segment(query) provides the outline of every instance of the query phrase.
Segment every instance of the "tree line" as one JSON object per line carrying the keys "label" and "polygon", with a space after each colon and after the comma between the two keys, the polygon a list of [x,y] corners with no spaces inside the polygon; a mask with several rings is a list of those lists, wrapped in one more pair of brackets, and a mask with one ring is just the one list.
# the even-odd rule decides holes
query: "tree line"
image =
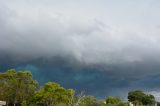
{"label": "tree line", "polygon": [[105,99],[107,100],[99,100],[94,97],[95,96],[89,95],[84,95],[84,93],[81,93],[76,95],[74,90],[72,89],[66,89],[58,84],[59,83],[52,82],[48,82],[43,85],[44,86],[39,87],[38,85],[38,81],[34,80],[30,71],[18,71],[14,69],[10,69],[5,72],[0,73],[0,100],[5,101],[7,106],[129,106],[129,102],[133,104],[135,106],[154,106],[156,102],[157,103],[153,95],[144,93],[144,92],[139,90],[131,91],[128,94],[128,102],[126,102],[122,101],[119,97],[114,97],[110,96]]}

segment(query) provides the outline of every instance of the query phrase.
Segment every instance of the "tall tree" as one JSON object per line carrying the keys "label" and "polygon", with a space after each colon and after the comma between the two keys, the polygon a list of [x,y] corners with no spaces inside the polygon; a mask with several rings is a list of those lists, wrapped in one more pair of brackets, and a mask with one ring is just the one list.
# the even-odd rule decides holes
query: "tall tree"
{"label": "tall tree", "polygon": [[33,102],[31,103],[35,103],[36,106],[56,106],[61,103],[67,104],[67,106],[71,106],[75,105],[71,102],[75,102],[71,100],[74,100],[70,98],[73,98],[73,90],[69,89],[65,89],[58,84],[53,82],[49,82],[45,84],[40,90],[36,92],[34,96],[33,96],[31,101]]}
{"label": "tall tree", "polygon": [[147,105],[151,105],[155,103],[155,99],[153,95],[150,95],[146,94],[142,91],[136,90],[137,91],[132,91],[128,93],[128,101],[132,102],[134,105],[134,106],[138,106],[140,104]]}
{"label": "tall tree", "polygon": [[142,92],[144,91],[136,90],[134,91],[130,91],[128,94],[128,101],[133,103],[134,106],[137,106],[142,103],[142,98],[146,95]]}
{"label": "tall tree", "polygon": [[37,81],[35,80],[33,80],[31,72],[27,71],[16,71],[15,69],[11,69],[6,72],[2,73],[0,73],[0,88],[1,92],[0,93],[0,99],[7,101],[8,104],[20,104],[23,102],[21,101],[25,101],[29,100],[29,97],[34,94],[35,91],[37,87]]}

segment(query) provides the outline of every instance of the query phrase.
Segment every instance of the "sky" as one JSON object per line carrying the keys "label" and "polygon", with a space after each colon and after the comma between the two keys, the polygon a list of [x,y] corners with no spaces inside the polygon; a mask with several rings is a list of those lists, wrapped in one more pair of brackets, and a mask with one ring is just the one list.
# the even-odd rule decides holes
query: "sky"
{"label": "sky", "polygon": [[81,0],[6,0],[0,0],[0,71],[3,72],[8,69],[13,68],[20,70],[29,70],[33,72],[33,77],[39,81],[41,85],[49,81],[54,81],[60,84],[66,88],[72,88],[77,92],[83,91],[88,95],[93,95],[99,98],[105,98],[110,95],[113,96],[119,96],[126,100],[128,91],[140,89],[153,94],[160,100],[159,91],[160,93],[160,58],[160,13],[159,15],[160,7],[160,0]]}

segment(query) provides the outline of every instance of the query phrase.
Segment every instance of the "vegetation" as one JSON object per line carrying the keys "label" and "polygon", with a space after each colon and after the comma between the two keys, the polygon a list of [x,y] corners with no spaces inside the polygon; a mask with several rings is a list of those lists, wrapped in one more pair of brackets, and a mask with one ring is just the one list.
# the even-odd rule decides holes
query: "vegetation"
{"label": "vegetation", "polygon": [[16,70],[12,69],[0,74],[0,100],[2,100],[6,101],[8,104],[13,105],[11,104],[16,105],[16,104],[19,105],[22,103],[24,104],[24,102],[29,100],[30,98],[34,93],[37,88],[37,83],[38,85],[37,81],[32,79],[32,75],[31,72],[27,71],[19,71],[17,72]]}
{"label": "vegetation", "polygon": [[126,103],[121,101],[119,97],[113,97],[109,96],[106,100],[106,106],[128,106],[128,105],[127,101]]}
{"label": "vegetation", "polygon": [[[6,101],[7,102],[7,106],[128,106],[130,101],[135,106],[139,106],[143,105],[147,106],[151,106],[156,103],[154,96],[152,95],[146,94],[142,91],[137,90],[135,91],[130,91],[128,94],[128,99],[129,102],[123,102],[119,97],[113,97],[109,96],[106,100],[98,100],[93,96],[87,95],[87,96],[82,93],[76,96],[74,90],[70,89],[66,89],[54,82],[48,82],[41,87],[38,86],[38,82],[32,78],[32,73],[29,71],[17,71],[14,69],[12,69],[5,72],[1,73],[0,74],[0,100]],[[158,105],[159,106],[160,102]]]}
{"label": "vegetation", "polygon": [[109,96],[106,100],[106,104],[112,104],[117,105],[121,102],[120,98],[116,97],[113,97]]}
{"label": "vegetation", "polygon": [[39,106],[55,106],[61,103],[66,104],[67,106],[71,105],[69,106],[74,106],[72,105],[74,101],[75,100],[70,100],[70,97],[71,99],[73,95],[73,91],[69,89],[67,90],[60,86],[59,84],[51,82],[46,83],[41,89],[40,89],[36,92],[35,93],[32,98],[31,100],[31,104],[37,105],[36,104]]}
{"label": "vegetation", "polygon": [[137,91],[132,91],[128,93],[128,100],[134,104],[134,106],[144,105],[148,106],[146,105],[151,105],[155,104],[155,99],[153,95],[150,95],[146,94],[142,91],[136,90]]}

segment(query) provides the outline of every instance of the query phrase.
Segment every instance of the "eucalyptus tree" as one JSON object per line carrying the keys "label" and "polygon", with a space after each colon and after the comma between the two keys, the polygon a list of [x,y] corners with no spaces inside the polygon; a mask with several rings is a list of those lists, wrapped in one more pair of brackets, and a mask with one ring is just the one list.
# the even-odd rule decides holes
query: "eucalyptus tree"
{"label": "eucalyptus tree", "polygon": [[156,101],[155,100],[154,96],[153,95],[145,94],[143,91],[137,90],[133,91],[130,91],[128,94],[128,101],[133,103],[134,105],[135,106],[139,106],[140,104],[145,105],[154,105]]}
{"label": "eucalyptus tree", "polygon": [[36,80],[33,80],[32,75],[32,73],[28,71],[17,71],[14,69],[12,69],[5,72],[1,73],[0,74],[0,91],[1,89],[0,95],[0,99],[7,101],[7,104],[20,104],[24,101],[28,101],[31,95],[33,95],[37,87],[37,83],[38,84]]}
{"label": "eucalyptus tree", "polygon": [[53,82],[49,82],[47,83],[38,90],[31,99],[31,104],[34,104],[36,106],[57,106],[58,104],[62,104],[62,103],[67,105],[68,106],[74,106],[73,92],[74,91],[70,89],[66,89],[62,87],[58,84]]}

